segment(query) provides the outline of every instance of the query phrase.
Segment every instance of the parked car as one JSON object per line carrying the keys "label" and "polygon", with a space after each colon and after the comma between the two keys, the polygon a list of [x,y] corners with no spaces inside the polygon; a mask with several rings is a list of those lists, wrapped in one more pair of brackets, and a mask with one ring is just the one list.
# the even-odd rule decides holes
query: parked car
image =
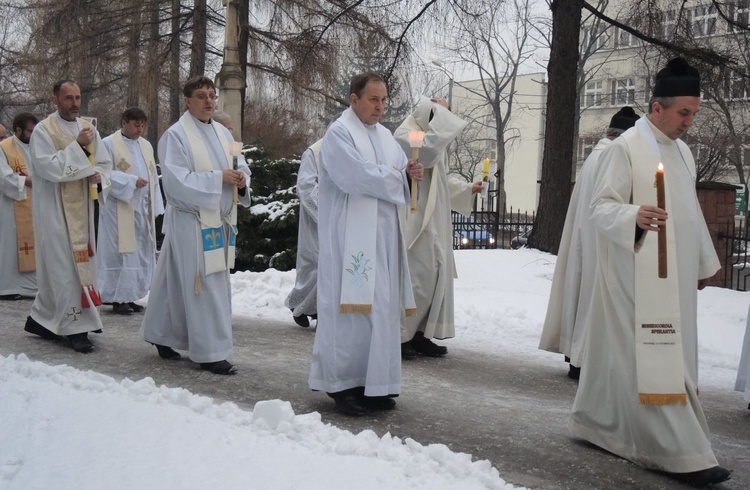
{"label": "parked car", "polygon": [[512,249],[518,249],[522,248],[526,246],[528,242],[528,236],[531,232],[531,228],[528,228],[527,230],[515,236],[511,240],[510,245]]}
{"label": "parked car", "polygon": [[465,249],[488,248],[494,248],[495,239],[484,225],[472,222],[461,223],[461,229],[454,229],[454,248]]}

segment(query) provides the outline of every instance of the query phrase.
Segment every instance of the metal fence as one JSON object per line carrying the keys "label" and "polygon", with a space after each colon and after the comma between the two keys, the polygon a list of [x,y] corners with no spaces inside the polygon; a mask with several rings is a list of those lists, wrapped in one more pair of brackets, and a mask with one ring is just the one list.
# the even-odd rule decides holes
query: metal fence
{"label": "metal fence", "polygon": [[750,242],[747,231],[747,223],[742,219],[727,225],[725,231],[719,233],[719,249],[720,257],[723,261],[722,266],[725,272],[723,287],[741,291],[748,291],[750,284],[750,264],[748,258],[748,242]]}
{"label": "metal fence", "polygon": [[452,211],[453,239],[453,249],[498,249],[519,248],[525,245],[534,223],[534,213],[522,212],[511,207],[507,212],[505,210],[497,211],[497,190],[490,190],[480,209],[478,203],[482,198],[476,199],[472,213],[467,217]]}

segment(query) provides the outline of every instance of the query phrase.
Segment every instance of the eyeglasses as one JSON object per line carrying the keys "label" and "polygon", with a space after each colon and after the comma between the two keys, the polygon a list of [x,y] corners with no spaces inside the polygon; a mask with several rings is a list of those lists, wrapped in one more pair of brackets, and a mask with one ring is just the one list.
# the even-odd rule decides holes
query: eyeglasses
{"label": "eyeglasses", "polygon": [[195,98],[201,101],[206,101],[207,99],[213,101],[217,100],[218,99],[217,95],[213,94],[198,93],[198,94],[192,96],[192,98]]}

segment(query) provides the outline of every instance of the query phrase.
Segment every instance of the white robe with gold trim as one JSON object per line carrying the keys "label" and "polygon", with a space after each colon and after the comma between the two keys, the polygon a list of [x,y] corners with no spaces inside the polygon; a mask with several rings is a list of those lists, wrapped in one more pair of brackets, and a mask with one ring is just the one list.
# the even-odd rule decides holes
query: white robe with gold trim
{"label": "white robe with gold trim", "polygon": [[[155,165],[151,173],[142,154],[139,141],[115,133],[102,140],[114,163],[114,155],[112,138],[120,137],[131,154],[132,174],[117,170],[116,163],[111,174],[111,185],[109,199],[106,205],[101,207],[99,213],[97,268],[98,291],[102,301],[106,303],[115,302],[123,303],[134,302],[146,296],[150,288],[156,264],[155,246],[156,232],[152,224],[152,216],[162,215],[165,210]],[[118,245],[118,209],[117,200],[133,203],[134,210],[136,251],[132,253],[120,253]],[[149,197],[149,185],[140,188],[136,188],[136,182],[139,177],[156,183],[153,204]]]}
{"label": "white robe with gold trim", "polygon": [[647,137],[638,126],[630,129],[611,144],[601,155],[592,197],[591,219],[597,231],[597,271],[587,337],[585,342],[582,371],[570,422],[573,434],[646,468],[678,473],[698,471],[717,465],[709,440],[708,426],[697,396],[698,371],[697,326],[697,281],[712,276],[719,268],[719,262],[697,199],[695,187],[695,164],[689,149],[681,140],[671,140],[649,122],[645,129],[653,132],[661,154],[671,205],[667,211],[675,231],[685,384],[688,400],[687,404],[645,405],[639,403],[635,353],[635,305],[634,276],[636,217],[639,203],[632,203],[631,153],[650,147]]}
{"label": "white robe with gold trim", "polygon": [[[27,199],[32,193],[31,189],[25,186],[26,177],[14,172],[8,163],[5,153],[0,148],[0,295],[7,295],[18,294],[31,297],[37,294],[36,271],[24,272],[19,272],[17,234],[14,202]],[[28,168],[30,157],[30,151],[29,147],[13,135],[14,142],[22,153]],[[29,254],[34,254],[34,250],[30,250]]]}
{"label": "white robe with gold trim", "polygon": [[[81,284],[73,257],[63,206],[60,183],[85,179],[97,172],[101,173],[105,192],[100,193],[99,200],[103,201],[107,189],[112,163],[97,130],[94,145],[96,166],[92,166],[80,145],[74,140],[64,149],[58,152],[44,124],[40,123],[36,127],[30,139],[31,160],[27,163],[33,179],[34,198],[32,202],[32,209],[36,248],[36,265],[38,292],[31,309],[32,318],[49,330],[59,335],[69,335],[101,329],[102,325],[97,307],[81,308]],[[55,118],[65,132],[76,138],[83,126],[77,121],[65,121],[55,112]],[[85,188],[89,211],[88,219],[93,243],[94,215],[94,202],[88,199],[88,184]],[[94,257],[90,257],[91,276],[96,277],[96,265]]]}

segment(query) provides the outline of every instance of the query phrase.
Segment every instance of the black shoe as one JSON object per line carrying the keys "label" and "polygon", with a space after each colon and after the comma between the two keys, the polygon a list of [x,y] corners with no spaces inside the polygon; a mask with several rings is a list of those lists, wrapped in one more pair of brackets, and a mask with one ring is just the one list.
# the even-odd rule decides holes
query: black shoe
{"label": "black shoe", "polygon": [[118,303],[114,302],[116,303],[112,303],[113,309],[113,313],[123,315],[130,315],[131,311],[131,310],[128,304],[124,303]]}
{"label": "black shoe", "polygon": [[417,332],[411,342],[413,347],[417,353],[430,357],[440,357],[446,355],[448,351],[446,347],[438,345],[426,338],[422,332]]}
{"label": "black shoe", "polygon": [[570,364],[569,369],[569,371],[567,375],[568,377],[575,380],[579,380],[581,368],[579,367],[575,367],[574,365]]}
{"label": "black shoe", "polygon": [[395,409],[396,405],[396,401],[392,397],[386,396],[377,396],[373,397],[365,396],[363,398],[363,405],[367,408],[374,410],[391,410]]}
{"label": "black shoe", "polygon": [[730,479],[731,473],[729,470],[719,466],[715,466],[710,468],[699,471],[687,473],[667,473],[670,477],[695,487],[702,487],[723,482]]}
{"label": "black shoe", "polygon": [[72,348],[77,352],[84,353],[88,353],[94,350],[94,346],[88,338],[88,336],[86,332],[82,333],[76,334],[66,336],[68,339]]}
{"label": "black shoe", "polygon": [[17,301],[23,299],[23,297],[19,294],[10,294],[6,295],[0,295],[0,300],[13,301]]}
{"label": "black shoe", "polygon": [[31,316],[27,316],[27,318],[24,329],[25,331],[39,336],[45,339],[50,340],[57,340],[61,339],[61,337],[50,331],[34,320]]}
{"label": "black shoe", "polygon": [[130,302],[126,305],[134,312],[139,313],[144,311],[144,307],[133,302]]}
{"label": "black shoe", "polygon": [[363,392],[362,388],[355,388],[351,389],[329,394],[334,400],[338,410],[346,415],[359,416],[367,415],[371,413],[371,409],[365,406],[364,397],[361,393]]}
{"label": "black shoe", "polygon": [[411,360],[417,358],[417,352],[414,348],[411,341],[401,343],[401,356],[402,360]]}
{"label": "black shoe", "polygon": [[201,369],[209,371],[215,374],[224,375],[232,375],[237,374],[238,371],[236,367],[224,359],[223,361],[212,362],[208,363],[201,363]]}
{"label": "black shoe", "polygon": [[170,347],[149,342],[156,347],[159,355],[162,359],[169,360],[180,360],[181,358],[180,354]]}
{"label": "black shoe", "polygon": [[307,315],[302,314],[304,315],[297,316],[293,316],[294,322],[298,325],[302,327],[306,328],[310,326],[309,320],[307,316]]}

